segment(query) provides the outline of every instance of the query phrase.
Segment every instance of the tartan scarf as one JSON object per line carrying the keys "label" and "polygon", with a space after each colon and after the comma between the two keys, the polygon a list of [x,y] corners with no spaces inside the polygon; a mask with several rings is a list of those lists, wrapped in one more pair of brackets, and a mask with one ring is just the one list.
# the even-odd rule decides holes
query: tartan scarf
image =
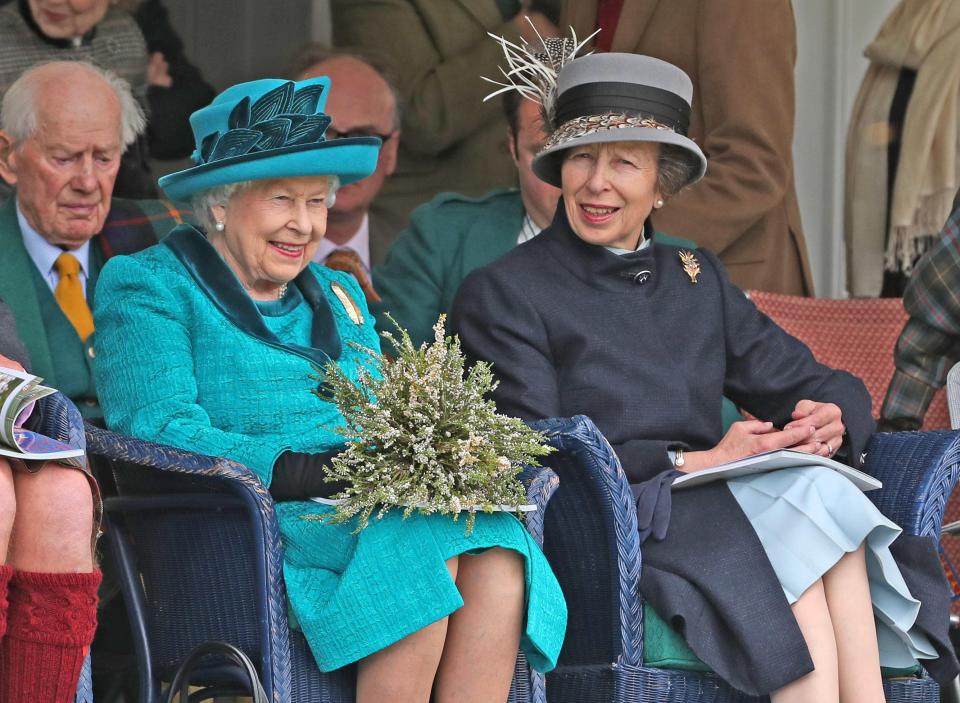
{"label": "tartan scarf", "polygon": [[178,225],[183,223],[184,211],[179,209],[170,201],[162,201],[167,211],[156,214],[149,214],[143,210],[137,200],[126,200],[114,199],[99,237],[100,246],[104,254],[104,261],[116,255],[133,254],[155,244],[158,238],[152,223],[158,219],[171,219]]}

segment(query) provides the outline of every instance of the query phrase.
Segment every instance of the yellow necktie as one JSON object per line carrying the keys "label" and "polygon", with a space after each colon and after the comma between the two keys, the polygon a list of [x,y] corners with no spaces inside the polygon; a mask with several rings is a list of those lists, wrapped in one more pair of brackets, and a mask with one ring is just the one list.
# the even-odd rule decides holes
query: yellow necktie
{"label": "yellow necktie", "polygon": [[76,330],[81,340],[86,341],[95,328],[91,312],[86,302],[79,275],[80,269],[80,264],[77,258],[70,253],[65,252],[56,259],[55,267],[59,275],[59,281],[55,290],[55,298],[65,315]]}

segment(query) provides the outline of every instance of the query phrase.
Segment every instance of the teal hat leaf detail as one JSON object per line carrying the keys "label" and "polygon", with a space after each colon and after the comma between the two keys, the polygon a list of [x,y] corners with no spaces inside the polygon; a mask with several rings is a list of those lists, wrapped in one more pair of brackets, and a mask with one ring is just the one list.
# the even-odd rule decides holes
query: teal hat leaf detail
{"label": "teal hat leaf detail", "polygon": [[202,140],[199,152],[199,158],[198,163],[206,163],[209,159],[220,137],[220,132],[215,132],[208,135]]}
{"label": "teal hat leaf detail", "polygon": [[313,115],[317,112],[320,98],[324,90],[324,85],[320,84],[306,86],[295,92],[290,112],[306,115]]}
{"label": "teal hat leaf detail", "polygon": [[291,121],[283,118],[277,118],[254,125],[253,129],[259,131],[262,136],[254,143],[253,148],[259,150],[265,150],[277,148],[284,146],[291,129]]}
{"label": "teal hat leaf detail", "polygon": [[250,98],[244,97],[234,108],[231,112],[228,118],[228,129],[231,130],[239,128],[247,128],[250,124]]}
{"label": "teal hat leaf detail", "polygon": [[266,93],[252,105],[250,118],[253,124],[257,124],[272,119],[282,113],[290,112],[295,90],[293,82],[287,82],[282,85]]}
{"label": "teal hat leaf detail", "polygon": [[286,82],[263,94],[254,101],[248,95],[239,100],[227,117],[227,131],[222,134],[219,130],[204,137],[194,155],[197,164],[205,164],[254,152],[263,152],[324,141],[324,133],[332,119],[318,110],[326,85],[321,83],[308,85],[296,91],[294,82]]}
{"label": "teal hat leaf detail", "polygon": [[282,118],[290,121],[291,125],[291,131],[297,128],[308,116],[303,114],[288,113],[284,113],[278,116],[278,118]]}
{"label": "teal hat leaf detail", "polygon": [[319,114],[307,117],[302,120],[292,128],[287,138],[287,145],[304,144],[323,140],[323,134],[327,127],[331,123],[331,118],[324,114]]}
{"label": "teal hat leaf detail", "polygon": [[259,141],[262,135],[259,131],[239,128],[230,131],[223,135],[217,143],[208,161],[215,161],[240,155],[245,154]]}

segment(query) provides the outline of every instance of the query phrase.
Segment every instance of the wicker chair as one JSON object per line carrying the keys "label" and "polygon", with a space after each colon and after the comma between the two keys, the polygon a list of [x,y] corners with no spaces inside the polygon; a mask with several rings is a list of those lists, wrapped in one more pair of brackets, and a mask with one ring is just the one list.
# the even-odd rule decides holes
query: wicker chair
{"label": "wicker chair", "polygon": [[[896,298],[864,299],[815,299],[753,291],[748,294],[759,309],[787,331],[805,343],[819,361],[829,366],[847,370],[862,379],[871,394],[873,418],[878,418],[894,369],[894,347],[908,317],[901,300]],[[935,430],[951,428],[946,389],[941,389],[935,395],[924,418],[923,430]],[[941,547],[948,564],[960,564],[960,538],[941,540]],[[945,520],[951,523],[960,522],[960,492],[948,501]],[[960,614],[960,601],[955,601],[954,612]]]}
{"label": "wicker chair", "polygon": [[[828,366],[849,371],[863,380],[871,396],[873,416],[877,419],[894,370],[894,347],[908,317],[901,300],[894,298],[864,299],[828,299],[799,297],[751,290],[749,296],[758,308],[789,333],[804,342],[820,362]],[[924,419],[923,430],[948,429],[950,425],[945,392],[941,390],[935,396]]]}
{"label": "wicker chair", "polygon": [[[642,559],[631,492],[616,455],[592,422],[583,416],[538,422],[552,444],[561,450],[547,461],[561,482],[544,512],[544,549],[567,597],[570,612],[567,635],[557,668],[546,675],[549,703],[680,702],[759,701],[730,688],[714,675],[648,667],[643,664],[643,600],[638,588]],[[938,535],[946,500],[960,472],[960,435],[948,432],[874,434],[867,448],[867,470],[885,483],[884,488],[868,494],[883,512],[911,534]],[[938,685],[926,675],[888,680],[884,682],[888,701],[938,701]]]}
{"label": "wicker chair", "polygon": [[[120,572],[121,587],[132,626],[141,684],[139,703],[155,703],[180,662],[196,644],[210,640],[225,640],[242,648],[257,665],[266,692],[274,703],[349,703],[354,700],[355,669],[350,667],[324,674],[317,667],[302,634],[288,627],[279,533],[272,497],[249,468],[226,459],[204,456],[127,437],[87,425],[87,451],[99,475],[115,480],[118,496],[106,498],[106,541]],[[207,690],[191,697],[191,701],[226,695],[245,695],[235,671],[214,661],[196,677]],[[520,655],[509,700],[518,703],[545,700],[543,676],[531,671]],[[544,506],[557,484],[555,475],[544,469],[530,478],[529,493],[531,501]],[[535,536],[542,533],[542,522],[535,511],[528,525]]]}

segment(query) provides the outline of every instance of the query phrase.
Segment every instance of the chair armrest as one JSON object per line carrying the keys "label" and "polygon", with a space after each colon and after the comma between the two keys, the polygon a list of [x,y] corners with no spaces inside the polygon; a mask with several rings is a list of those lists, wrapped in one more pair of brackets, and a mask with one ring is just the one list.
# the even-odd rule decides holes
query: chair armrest
{"label": "chair armrest", "polygon": [[[638,595],[641,560],[634,502],[627,479],[612,448],[588,416],[542,420],[533,424],[558,451],[543,460],[559,478],[559,484],[539,518],[542,522],[544,550],[569,602],[577,602],[578,608],[570,608],[566,641],[560,656],[560,664],[570,666],[617,662],[638,667],[642,662],[642,604]],[[550,477],[543,477],[541,486],[551,482]]]}
{"label": "chair armrest", "polygon": [[876,433],[868,440],[864,470],[883,482],[883,488],[866,494],[886,516],[898,524],[909,534],[939,538],[946,503],[960,474],[960,431],[927,431],[917,432]]}
{"label": "chair armrest", "polygon": [[109,511],[138,512],[176,507],[202,513],[214,506],[236,506],[239,499],[253,531],[252,538],[262,548],[254,549],[256,598],[259,617],[267,626],[260,628],[261,672],[265,689],[273,692],[275,700],[288,700],[290,688],[290,648],[285,589],[282,574],[282,550],[274,502],[268,490],[248,467],[226,459],[202,455],[111,432],[86,423],[87,454],[94,466],[110,468],[117,477],[120,496],[106,500]]}
{"label": "chair armrest", "polygon": [[37,415],[36,422],[31,417],[31,425],[33,430],[48,437],[81,449],[85,446],[84,424],[81,414],[69,399],[60,392],[56,392],[39,400],[34,411]]}
{"label": "chair armrest", "polygon": [[[203,455],[105,430],[87,422],[85,428],[89,453],[103,460],[128,463],[150,469],[199,478],[224,479],[219,487],[235,491],[238,483],[252,493],[259,503],[264,503],[263,498],[267,499],[272,512],[272,501],[267,490],[257,476],[247,467],[227,459]],[[155,479],[162,482],[162,474],[155,474]]]}
{"label": "chair armrest", "polygon": [[537,508],[525,515],[525,522],[527,529],[542,549],[544,545],[544,520],[547,507],[551,498],[559,486],[559,478],[549,467],[541,467],[535,468],[529,467],[525,473],[524,482],[527,486],[527,502]]}

